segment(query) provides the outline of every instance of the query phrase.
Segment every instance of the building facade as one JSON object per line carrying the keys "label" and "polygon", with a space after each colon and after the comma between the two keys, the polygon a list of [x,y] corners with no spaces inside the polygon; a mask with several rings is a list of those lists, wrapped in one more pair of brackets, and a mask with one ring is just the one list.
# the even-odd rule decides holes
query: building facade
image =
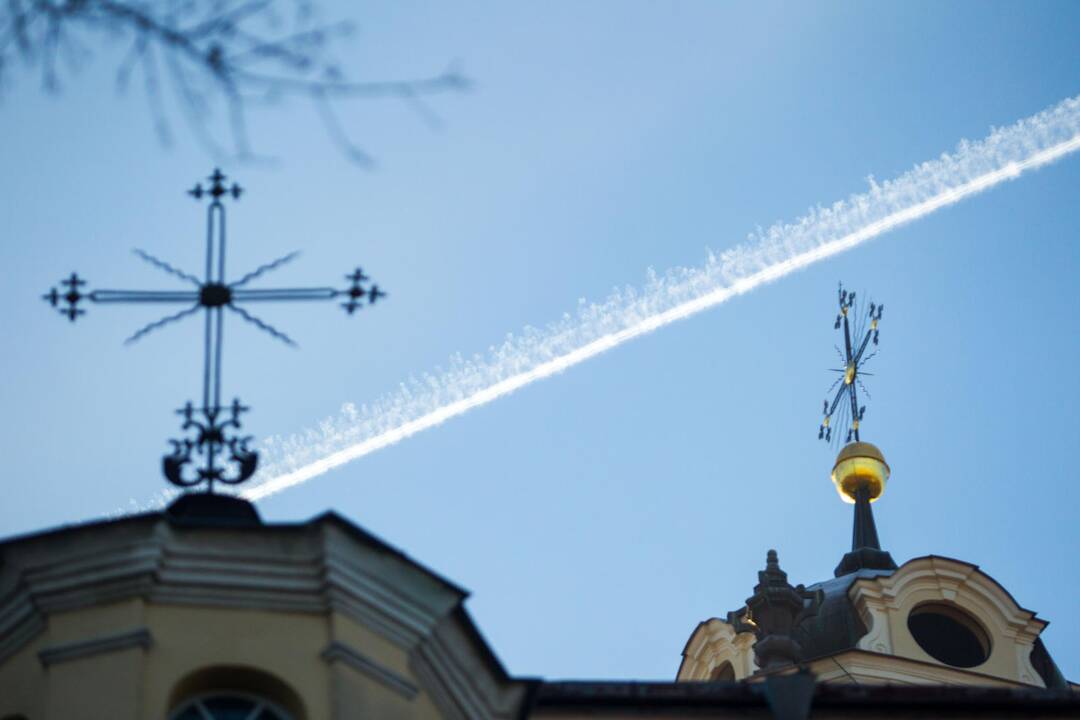
{"label": "building facade", "polygon": [[1047,623],[1020,605],[1008,591],[971,563],[933,555],[896,565],[878,542],[869,503],[882,493],[889,469],[878,449],[861,442],[842,450],[833,479],[855,504],[853,545],[830,580],[792,587],[771,550],[751,596],[738,609],[699,623],[689,637],[675,681],[666,683],[553,683],[509,676],[463,607],[468,593],[333,512],[296,524],[263,523],[250,503],[220,495],[187,494],[167,510],[41,532],[0,542],[0,720],[297,720],[375,718],[418,720],[429,718],[742,717],[778,718],[976,716],[1079,717],[1080,695],[1061,675],[1039,637]]}

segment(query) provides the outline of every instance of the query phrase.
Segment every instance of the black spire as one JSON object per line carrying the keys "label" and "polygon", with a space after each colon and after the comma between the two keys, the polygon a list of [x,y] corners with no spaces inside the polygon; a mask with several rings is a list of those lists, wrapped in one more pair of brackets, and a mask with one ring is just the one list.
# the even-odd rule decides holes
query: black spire
{"label": "black spire", "polygon": [[893,570],[898,567],[888,552],[881,549],[870,501],[870,488],[866,485],[862,485],[855,490],[854,518],[851,551],[845,554],[834,572],[837,577],[851,573],[861,569],[878,569]]}

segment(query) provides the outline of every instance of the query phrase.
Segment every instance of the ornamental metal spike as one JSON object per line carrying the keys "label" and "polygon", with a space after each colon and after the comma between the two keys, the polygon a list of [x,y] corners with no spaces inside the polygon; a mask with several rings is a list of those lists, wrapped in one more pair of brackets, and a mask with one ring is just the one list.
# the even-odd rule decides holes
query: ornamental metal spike
{"label": "ornamental metal spike", "polygon": [[346,298],[342,305],[348,314],[387,295],[375,285],[364,287],[369,278],[358,269],[346,278],[352,282],[349,287],[278,288],[250,289],[245,284],[295,259],[296,252],[261,266],[230,283],[226,281],[225,210],[222,197],[238,200],[244,191],[237,183],[227,184],[228,178],[216,168],[205,186],[199,182],[187,193],[197,200],[209,197],[204,276],[202,280],[142,250],[134,251],[141,259],[195,288],[183,290],[83,290],[88,282],[74,272],[42,297],[72,322],[86,313],[86,304],[144,303],[186,306],[141,328],[127,340],[133,342],[154,331],[203,311],[205,318],[203,357],[203,389],[201,405],[188,402],[179,410],[182,431],[191,433],[185,438],[169,440],[173,451],[162,458],[162,472],[170,483],[186,489],[206,482],[207,492],[213,492],[215,483],[238,484],[254,476],[259,456],[249,446],[253,437],[240,435],[241,415],[250,409],[236,399],[226,406],[221,405],[222,347],[225,309],[292,346],[291,338],[241,307],[241,303],[301,300],[329,301]]}
{"label": "ornamental metal spike", "polygon": [[838,388],[833,398],[824,400],[823,413],[824,417],[819,427],[818,438],[832,443],[835,429],[837,439],[843,436],[847,443],[860,440],[860,426],[865,416],[866,406],[859,403],[858,388],[862,387],[869,397],[861,378],[870,375],[863,370],[875,353],[865,354],[869,344],[878,345],[879,326],[884,306],[870,301],[867,311],[859,315],[856,304],[856,293],[846,291],[841,284],[838,290],[839,309],[833,328],[842,331],[844,343],[841,355],[844,364],[844,368],[832,368],[839,376],[833,386]]}

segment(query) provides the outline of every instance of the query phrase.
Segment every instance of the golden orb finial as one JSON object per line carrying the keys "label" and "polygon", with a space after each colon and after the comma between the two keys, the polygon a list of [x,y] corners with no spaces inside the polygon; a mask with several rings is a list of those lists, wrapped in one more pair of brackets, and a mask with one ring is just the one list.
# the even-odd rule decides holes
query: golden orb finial
{"label": "golden orb finial", "polygon": [[838,454],[831,476],[834,484],[842,500],[847,503],[854,504],[857,490],[862,487],[867,487],[870,502],[874,502],[882,495],[890,475],[890,469],[880,449],[868,442],[857,441],[845,445]]}

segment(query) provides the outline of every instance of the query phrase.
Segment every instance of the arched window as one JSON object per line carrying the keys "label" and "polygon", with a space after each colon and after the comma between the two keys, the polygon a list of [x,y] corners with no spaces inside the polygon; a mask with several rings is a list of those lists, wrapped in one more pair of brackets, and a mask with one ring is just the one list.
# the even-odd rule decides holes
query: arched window
{"label": "arched window", "polygon": [[239,692],[217,692],[188,700],[170,714],[169,720],[293,720],[292,716],[284,710],[265,699]]}
{"label": "arched window", "polygon": [[736,678],[734,669],[730,661],[725,661],[713,668],[710,674],[710,680],[724,682],[734,682]]}
{"label": "arched window", "polygon": [[281,679],[262,670],[253,667],[220,665],[200,668],[181,678],[173,688],[166,706],[168,720],[308,720],[304,705],[298,693]]}

